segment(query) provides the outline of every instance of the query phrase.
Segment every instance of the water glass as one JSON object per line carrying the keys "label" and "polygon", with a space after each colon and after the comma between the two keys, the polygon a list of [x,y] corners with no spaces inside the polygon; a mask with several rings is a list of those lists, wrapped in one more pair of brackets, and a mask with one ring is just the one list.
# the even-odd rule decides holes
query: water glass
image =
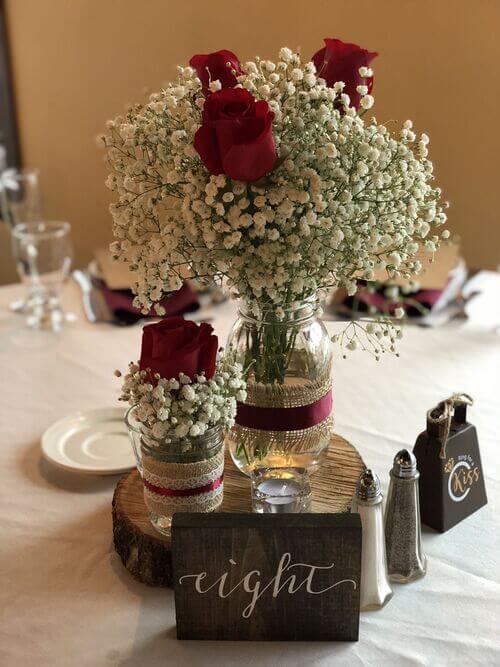
{"label": "water glass", "polygon": [[29,327],[39,329],[60,330],[65,320],[65,316],[60,305],[60,292],[63,284],[69,276],[73,253],[70,234],[71,230],[70,224],[66,222],[28,222],[15,225],[12,229],[13,252],[18,272],[22,281],[28,288],[30,296],[30,305],[26,322]]}
{"label": "water glass", "polygon": [[[0,178],[0,211],[2,219],[11,230],[17,224],[43,220],[43,212],[39,180],[39,170],[34,168],[26,168],[22,169],[10,168],[2,171]],[[15,312],[26,313],[32,308],[31,295],[29,291],[26,296],[10,304],[10,309]]]}
{"label": "water glass", "polygon": [[311,508],[311,491],[308,473],[305,468],[292,467],[286,468],[279,467],[273,468],[263,467],[254,469],[251,474],[252,509],[256,513],[302,513],[309,512]]}
{"label": "water glass", "polygon": [[38,169],[17,169],[11,168],[3,171],[0,179],[1,211],[2,218],[11,228],[20,223],[35,222],[42,220],[43,216]]}

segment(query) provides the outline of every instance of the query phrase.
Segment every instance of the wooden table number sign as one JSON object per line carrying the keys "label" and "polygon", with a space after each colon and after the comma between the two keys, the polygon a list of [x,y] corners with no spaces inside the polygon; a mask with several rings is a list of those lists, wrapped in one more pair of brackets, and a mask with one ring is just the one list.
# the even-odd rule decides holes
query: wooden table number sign
{"label": "wooden table number sign", "polygon": [[218,513],[211,514],[179,513],[174,515],[172,531],[172,549],[177,629],[177,639],[227,640],[357,640],[359,625],[359,595],[361,556],[361,524],[358,514],[297,514],[269,515]]}

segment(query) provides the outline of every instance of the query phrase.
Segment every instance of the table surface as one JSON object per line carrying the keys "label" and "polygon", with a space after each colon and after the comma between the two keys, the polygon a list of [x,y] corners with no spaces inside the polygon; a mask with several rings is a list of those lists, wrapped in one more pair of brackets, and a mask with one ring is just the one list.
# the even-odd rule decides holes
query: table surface
{"label": "table surface", "polygon": [[[117,477],[83,477],[57,470],[41,459],[40,436],[52,422],[74,411],[116,405],[119,383],[112,372],[139,356],[140,327],[123,328],[86,323],[75,285],[69,284],[63,299],[79,319],[58,336],[41,339],[37,348],[20,333],[21,317],[7,312],[6,305],[22,292],[19,285],[0,288],[0,424],[1,524],[0,557],[0,664],[9,667],[75,665],[116,665],[146,667],[150,665],[288,665],[397,665],[500,664],[500,578],[499,574],[500,534],[500,471],[498,443],[500,396],[500,335],[465,324],[436,329],[407,328],[400,346],[401,358],[387,357],[379,362],[358,351],[345,360],[339,358],[334,367],[334,411],[337,431],[356,445],[367,464],[379,474],[385,494],[393,455],[402,447],[411,447],[424,426],[426,410],[455,391],[465,391],[476,399],[469,418],[477,426],[489,504],[443,535],[424,529],[423,542],[428,558],[428,573],[421,581],[395,587],[394,597],[384,609],[361,614],[360,639],[358,643],[257,643],[176,641],[173,592],[150,588],[131,579],[112,549],[111,500]],[[220,339],[224,341],[235,315],[234,304],[225,302],[209,313]]]}

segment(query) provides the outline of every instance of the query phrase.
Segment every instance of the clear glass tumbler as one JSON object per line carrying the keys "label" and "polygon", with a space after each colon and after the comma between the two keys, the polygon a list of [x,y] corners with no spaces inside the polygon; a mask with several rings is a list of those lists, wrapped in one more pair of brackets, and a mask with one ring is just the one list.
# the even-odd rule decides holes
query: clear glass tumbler
{"label": "clear glass tumbler", "polygon": [[31,328],[58,331],[64,324],[65,316],[60,305],[60,291],[70,272],[73,254],[71,240],[71,225],[67,222],[29,222],[15,225],[12,229],[13,252],[19,276],[28,289],[30,296],[30,308],[28,309],[26,323]]}
{"label": "clear glass tumbler", "polygon": [[43,219],[43,214],[39,180],[39,170],[34,168],[16,169],[11,167],[3,172],[0,180],[1,204],[2,219],[11,227],[21,223],[36,222]]}
{"label": "clear glass tumbler", "polygon": [[[39,170],[35,168],[26,168],[20,169],[10,168],[2,171],[0,178],[0,210],[2,219],[10,229],[19,224],[40,221],[44,219],[39,176]],[[18,299],[10,304],[10,309],[15,312],[22,313],[27,313],[32,306],[30,291],[25,297]]]}

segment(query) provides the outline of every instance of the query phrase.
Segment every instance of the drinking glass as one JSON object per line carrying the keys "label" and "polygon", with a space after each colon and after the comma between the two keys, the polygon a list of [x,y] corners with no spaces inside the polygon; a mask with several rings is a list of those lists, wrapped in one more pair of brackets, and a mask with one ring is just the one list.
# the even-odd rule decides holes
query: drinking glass
{"label": "drinking glass", "polygon": [[2,218],[10,227],[14,227],[17,223],[35,222],[42,219],[42,208],[39,181],[39,170],[32,168],[18,169],[10,168],[3,171],[0,181]]}
{"label": "drinking glass", "polygon": [[28,288],[30,296],[30,305],[27,315],[26,323],[31,328],[59,331],[66,319],[60,305],[60,291],[69,274],[72,260],[72,248],[70,234],[71,228],[69,222],[28,222],[15,225],[12,229],[13,252],[20,278]]}
{"label": "drinking glass", "polygon": [[[43,214],[39,181],[39,170],[34,168],[26,168],[22,169],[10,168],[3,171],[0,178],[0,206],[2,219],[11,230],[16,224],[32,222],[43,220]],[[10,304],[10,309],[16,312],[27,313],[32,306],[30,293]]]}

